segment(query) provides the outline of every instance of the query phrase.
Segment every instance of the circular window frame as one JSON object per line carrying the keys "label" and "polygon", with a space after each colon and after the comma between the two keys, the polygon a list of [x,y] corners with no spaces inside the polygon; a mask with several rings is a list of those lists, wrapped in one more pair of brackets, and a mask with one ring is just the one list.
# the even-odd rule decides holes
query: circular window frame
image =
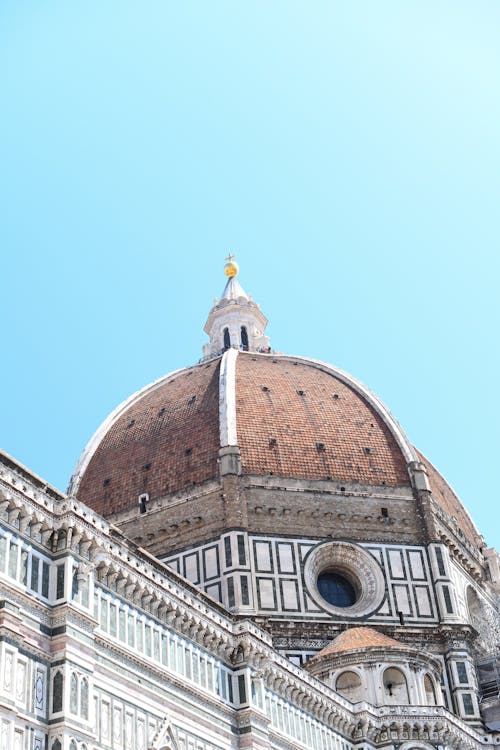
{"label": "circular window frame", "polygon": [[[364,617],[370,614],[379,608],[385,598],[385,580],[381,568],[375,559],[364,549],[356,545],[344,542],[328,542],[319,545],[311,550],[306,559],[304,569],[304,577],[306,588],[315,602],[324,610],[341,618]],[[336,606],[324,599],[318,589],[317,580],[320,574],[329,571],[334,572],[344,577],[354,586],[357,596],[355,603],[347,607]]]}

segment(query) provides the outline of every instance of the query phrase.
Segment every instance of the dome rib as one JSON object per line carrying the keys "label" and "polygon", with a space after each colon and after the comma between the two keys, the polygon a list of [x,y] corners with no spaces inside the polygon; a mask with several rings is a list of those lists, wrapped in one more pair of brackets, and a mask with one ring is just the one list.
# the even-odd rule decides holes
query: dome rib
{"label": "dome rib", "polygon": [[220,437],[220,447],[237,446],[236,393],[236,362],[238,354],[238,350],[231,348],[224,353],[221,361],[219,385],[219,415]]}

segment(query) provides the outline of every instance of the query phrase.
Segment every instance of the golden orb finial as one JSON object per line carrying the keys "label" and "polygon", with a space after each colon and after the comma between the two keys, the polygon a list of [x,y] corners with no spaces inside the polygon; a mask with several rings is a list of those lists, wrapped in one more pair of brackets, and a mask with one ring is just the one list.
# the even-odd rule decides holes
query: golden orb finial
{"label": "golden orb finial", "polygon": [[229,255],[225,260],[227,261],[224,267],[224,271],[226,276],[229,278],[236,277],[239,271],[239,265],[234,261],[235,255]]}

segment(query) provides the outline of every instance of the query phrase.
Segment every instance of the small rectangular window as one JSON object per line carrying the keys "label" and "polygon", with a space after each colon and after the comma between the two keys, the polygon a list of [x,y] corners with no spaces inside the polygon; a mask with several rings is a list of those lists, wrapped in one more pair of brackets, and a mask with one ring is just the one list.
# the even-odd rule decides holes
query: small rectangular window
{"label": "small rectangular window", "polygon": [[119,639],[122,641],[126,641],[126,614],[124,610],[120,608],[119,611]]}
{"label": "small rectangular window", "polygon": [[466,684],[468,683],[468,678],[466,664],[463,662],[457,662],[456,664],[458,679],[459,683]]}
{"label": "small rectangular window", "polygon": [[56,599],[60,599],[64,598],[65,580],[65,568],[64,564],[56,566]]}
{"label": "small rectangular window", "polygon": [[146,624],[145,629],[145,652],[148,657],[151,657],[152,653],[152,637],[151,626]]}
{"label": "small rectangular window", "polygon": [[137,631],[136,629],[137,637],[136,641],[137,645],[137,650],[141,651],[142,653],[143,649],[143,624],[141,621],[137,621]]}
{"label": "small rectangular window", "polygon": [[239,675],[238,678],[238,684],[240,700],[240,703],[244,704],[247,700],[246,693],[245,675]]}
{"label": "small rectangular window", "polygon": [[147,493],[142,493],[142,494],[138,496],[139,512],[144,515],[147,511],[147,506],[149,499],[149,494]]}
{"label": "small rectangular window", "polygon": [[105,598],[101,598],[100,615],[100,624],[103,631],[107,632],[108,628],[108,602]]}
{"label": "small rectangular window", "polygon": [[21,550],[21,570],[20,579],[22,584],[26,586],[28,577],[28,552],[25,550]]}
{"label": "small rectangular window", "polygon": [[202,687],[206,687],[207,681],[207,677],[206,658],[202,655],[200,655],[200,683]]}
{"label": "small rectangular window", "polygon": [[444,561],[442,551],[438,546],[435,550],[436,559],[439,573],[441,576],[445,576],[446,574],[444,563]]}
{"label": "small rectangular window", "polygon": [[225,553],[225,557],[226,567],[231,567],[232,565],[231,541],[231,537],[226,537],[224,540]]}
{"label": "small rectangular window", "polygon": [[75,600],[78,598],[79,588],[78,574],[78,570],[75,568],[73,569],[72,584],[72,599]]}
{"label": "small rectangular window", "polygon": [[49,590],[50,568],[47,562],[43,561],[42,568],[42,590],[41,592],[43,597],[48,598],[49,594]]}
{"label": "small rectangular window", "polygon": [[463,696],[464,715],[474,715],[475,711],[474,712],[474,707],[472,697],[470,693],[464,693]]}
{"label": "small rectangular window", "polygon": [[445,603],[447,613],[452,614],[453,612],[453,607],[450,593],[449,588],[448,586],[443,586],[443,595]]}
{"label": "small rectangular window", "polygon": [[191,653],[189,647],[185,647],[184,655],[185,675],[187,679],[191,679],[192,675],[191,664]]}
{"label": "small rectangular window", "polygon": [[9,548],[9,557],[8,574],[11,578],[15,579],[17,578],[18,556],[18,545],[11,541]]}
{"label": "small rectangular window", "polygon": [[184,652],[183,643],[180,641],[177,642],[176,655],[177,671],[184,675]]}
{"label": "small rectangular window", "polygon": [[238,552],[239,565],[246,565],[246,555],[244,537],[242,534],[238,534],[237,538]]}
{"label": "small rectangular window", "polygon": [[249,605],[248,577],[246,576],[241,576],[241,590],[242,604],[245,605]]}
{"label": "small rectangular window", "polygon": [[6,556],[6,545],[7,541],[5,537],[1,536],[0,537],[0,572],[4,572],[5,568]]}
{"label": "small rectangular window", "polygon": [[110,604],[110,618],[109,622],[110,624],[109,631],[111,636],[116,637],[117,631],[117,612],[115,604]]}
{"label": "small rectangular window", "polygon": [[39,580],[39,565],[40,561],[39,558],[33,555],[31,562],[31,576],[30,587],[32,591],[38,592]]}
{"label": "small rectangular window", "polygon": [[234,583],[233,579],[234,578],[230,577],[227,579],[228,601],[228,605],[229,607],[233,607],[235,606]]}
{"label": "small rectangular window", "polygon": [[130,612],[128,615],[128,645],[134,648],[135,646],[135,623],[133,615]]}

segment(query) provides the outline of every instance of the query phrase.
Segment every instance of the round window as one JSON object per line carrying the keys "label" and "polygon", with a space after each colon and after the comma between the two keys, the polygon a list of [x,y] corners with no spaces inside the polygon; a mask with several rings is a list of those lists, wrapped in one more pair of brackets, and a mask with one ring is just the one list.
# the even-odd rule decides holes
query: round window
{"label": "round window", "polygon": [[350,607],[356,602],[357,596],[355,588],[347,578],[339,573],[332,571],[325,571],[318,576],[317,583],[318,590],[323,598],[332,605],[339,607]]}
{"label": "round window", "polygon": [[385,580],[380,566],[368,551],[357,545],[345,542],[328,542],[319,545],[311,550],[305,561],[304,572],[304,581],[311,596],[321,608],[341,618],[365,617],[377,609],[381,605],[385,595]]}

